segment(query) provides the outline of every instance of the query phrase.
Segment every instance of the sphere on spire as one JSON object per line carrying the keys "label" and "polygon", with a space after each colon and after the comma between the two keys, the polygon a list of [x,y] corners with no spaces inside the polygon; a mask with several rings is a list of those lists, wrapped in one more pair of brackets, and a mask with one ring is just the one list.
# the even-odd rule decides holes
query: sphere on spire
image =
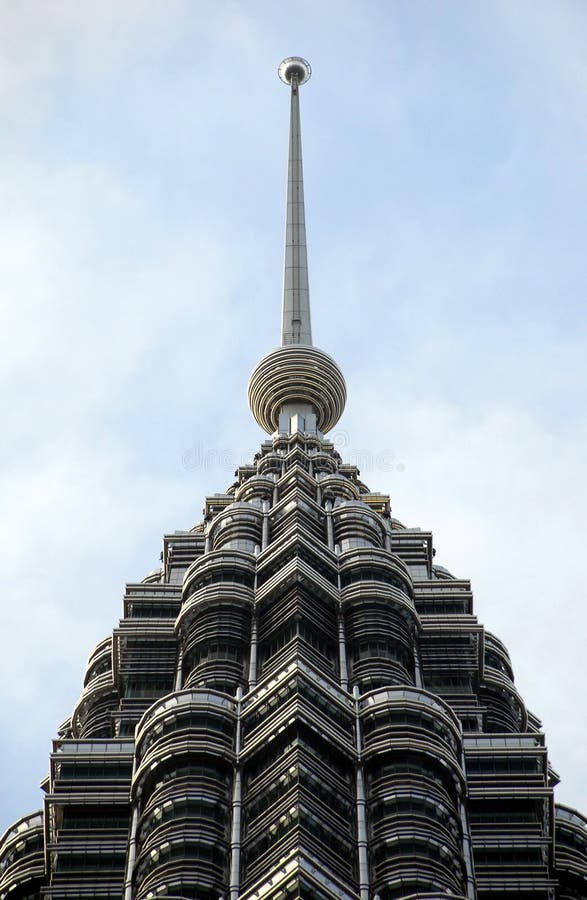
{"label": "sphere on spire", "polygon": [[308,81],[311,75],[311,66],[306,60],[300,57],[290,57],[283,60],[278,68],[278,73],[280,78],[285,84],[290,85],[294,77],[297,77],[297,81],[298,85],[302,85]]}
{"label": "sphere on spire", "polygon": [[290,433],[290,429],[311,433],[324,433],[332,429],[340,419],[346,402],[346,387],[342,373],[334,360],[312,344],[306,241],[299,99],[297,87],[310,79],[311,67],[307,61],[299,57],[289,57],[281,63],[278,70],[280,79],[291,87],[290,121],[282,318],[282,346],[265,356],[256,366],[249,380],[248,391],[249,406],[258,424],[269,433]]}
{"label": "sphere on spire", "polygon": [[316,416],[316,423],[319,433],[329,432],[339,421],[346,403],[346,385],[340,368],[330,356],[314,346],[292,344],[278,348],[263,358],[254,369],[248,384],[248,400],[251,411],[258,424],[270,435],[278,430],[280,412],[287,407],[310,407]]}

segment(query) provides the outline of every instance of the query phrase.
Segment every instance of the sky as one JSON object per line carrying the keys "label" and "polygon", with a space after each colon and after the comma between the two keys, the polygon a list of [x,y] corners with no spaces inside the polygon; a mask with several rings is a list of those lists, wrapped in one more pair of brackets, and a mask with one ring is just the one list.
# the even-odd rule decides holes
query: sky
{"label": "sky", "polygon": [[315,0],[283,5],[263,0],[103,0],[99,3],[21,1],[0,7],[0,418],[0,539],[3,552],[0,785],[0,829],[39,806],[52,738],[78,699],[87,655],[119,623],[124,585],[158,568],[162,534],[198,523],[206,495],[224,491],[264,438],[246,406],[246,382],[257,360],[279,343],[289,91],[277,78],[277,64],[289,54],[308,58],[314,74],[301,93],[308,245],[314,342],[335,357],[347,378],[348,408],[331,436],[346,461],[358,464],[369,488],[391,494],[393,514],[406,525],[433,531],[437,562],[472,582],[478,619],[510,648],[518,690],[544,725],[552,763],[561,776],[556,800],[587,811],[585,680],[587,496],[585,394],[587,359],[585,238],[587,221],[587,5],[581,0]]}

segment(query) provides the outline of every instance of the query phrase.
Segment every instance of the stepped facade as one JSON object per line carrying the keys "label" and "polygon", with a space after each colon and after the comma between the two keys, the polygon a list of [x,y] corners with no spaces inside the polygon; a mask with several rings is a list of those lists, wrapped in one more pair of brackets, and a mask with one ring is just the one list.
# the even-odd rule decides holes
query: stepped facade
{"label": "stepped facade", "polygon": [[161,570],[126,588],[121,623],[90,653],[80,699],[53,742],[42,810],[19,820],[0,839],[0,900],[87,900],[174,898],[178,900],[394,900],[456,898],[460,900],[576,900],[587,897],[587,820],[576,811],[553,802],[557,778],[549,763],[543,732],[516,689],[508,649],[475,618],[471,585],[435,563],[431,534],[392,518],[389,496],[368,489],[357,468],[344,462],[327,436],[341,416],[347,398],[344,379],[334,359],[312,345],[305,233],[299,91],[311,73],[306,61],[291,57],[279,67],[291,98],[282,342],[256,366],[248,386],[251,411],[268,436],[250,465],[239,467],[227,492],[206,498],[203,522],[164,537]]}

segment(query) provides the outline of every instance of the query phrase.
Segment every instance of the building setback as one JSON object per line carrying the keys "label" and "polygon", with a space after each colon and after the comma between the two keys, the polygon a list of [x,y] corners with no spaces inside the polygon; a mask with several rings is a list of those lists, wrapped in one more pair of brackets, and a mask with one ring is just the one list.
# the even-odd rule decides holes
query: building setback
{"label": "building setback", "polygon": [[543,732],[516,689],[508,650],[474,617],[471,585],[433,562],[432,534],[405,526],[391,516],[389,496],[371,491],[325,436],[338,422],[346,401],[345,381],[335,361],[312,344],[306,248],[298,88],[310,78],[306,61],[292,57],[281,64],[279,74],[291,91],[282,343],[256,366],[249,383],[249,402],[256,421],[269,435],[250,465],[240,467],[226,493],[206,497],[203,522],[163,538],[162,570],[126,587],[123,619],[89,656],[80,700],[53,742],[43,810],[21,818],[0,838],[0,900],[49,900],[181,898],[196,900],[378,900],[433,898],[545,900],[587,898],[587,821],[579,812],[553,803],[557,776],[550,767]]}

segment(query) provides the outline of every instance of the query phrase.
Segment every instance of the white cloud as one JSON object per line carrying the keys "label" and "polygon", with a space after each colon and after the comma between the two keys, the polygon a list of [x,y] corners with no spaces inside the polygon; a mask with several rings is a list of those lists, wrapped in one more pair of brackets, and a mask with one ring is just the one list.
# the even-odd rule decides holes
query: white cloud
{"label": "white cloud", "polygon": [[[293,27],[289,10],[271,3],[61,2],[42,7],[27,1],[2,10],[0,105],[7,137],[1,160],[0,281],[3,303],[0,337],[5,461],[2,478],[5,648],[0,679],[13,728],[1,771],[7,821],[38,801],[26,787],[45,772],[49,737],[72,708],[88,651],[117,623],[123,584],[156,566],[161,533],[199,520],[203,497],[230,484],[233,467],[262,439],[244,409],[245,382],[255,360],[277,340],[284,159],[287,96],[273,74],[281,56],[301,51],[317,63],[304,108],[309,181],[311,277],[316,339],[341,362],[350,382],[346,456],[358,455],[369,486],[390,492],[396,515],[407,523],[433,529],[440,563],[472,580],[480,620],[508,644],[521,692],[545,723],[554,763],[564,778],[560,796],[587,810],[587,786],[580,753],[587,737],[584,721],[565,707],[583,702],[577,672],[585,630],[582,561],[585,429],[580,398],[585,376],[585,334],[582,308],[583,262],[560,222],[586,205],[584,177],[574,155],[576,111],[584,107],[581,10],[568,4],[495,4],[491,10],[502,31],[488,34],[473,13],[486,52],[459,91],[459,72],[446,73],[463,46],[438,44],[439,20],[388,4],[301,4]],[[430,122],[442,123],[445,98],[451,90],[451,129],[483,94],[485,111],[470,139],[478,149],[491,144],[497,112],[511,96],[494,83],[490,61],[504,49],[511,34],[514,75],[534,97],[533,125],[547,142],[553,126],[551,100],[562,97],[553,132],[562,155],[528,157],[524,103],[517,107],[514,132],[504,125],[495,155],[480,153],[474,178],[457,177],[470,152],[458,130],[430,134]],[[542,202],[546,185],[562,159],[571,189],[561,190],[558,220]],[[547,106],[537,88],[552,77]]]}

